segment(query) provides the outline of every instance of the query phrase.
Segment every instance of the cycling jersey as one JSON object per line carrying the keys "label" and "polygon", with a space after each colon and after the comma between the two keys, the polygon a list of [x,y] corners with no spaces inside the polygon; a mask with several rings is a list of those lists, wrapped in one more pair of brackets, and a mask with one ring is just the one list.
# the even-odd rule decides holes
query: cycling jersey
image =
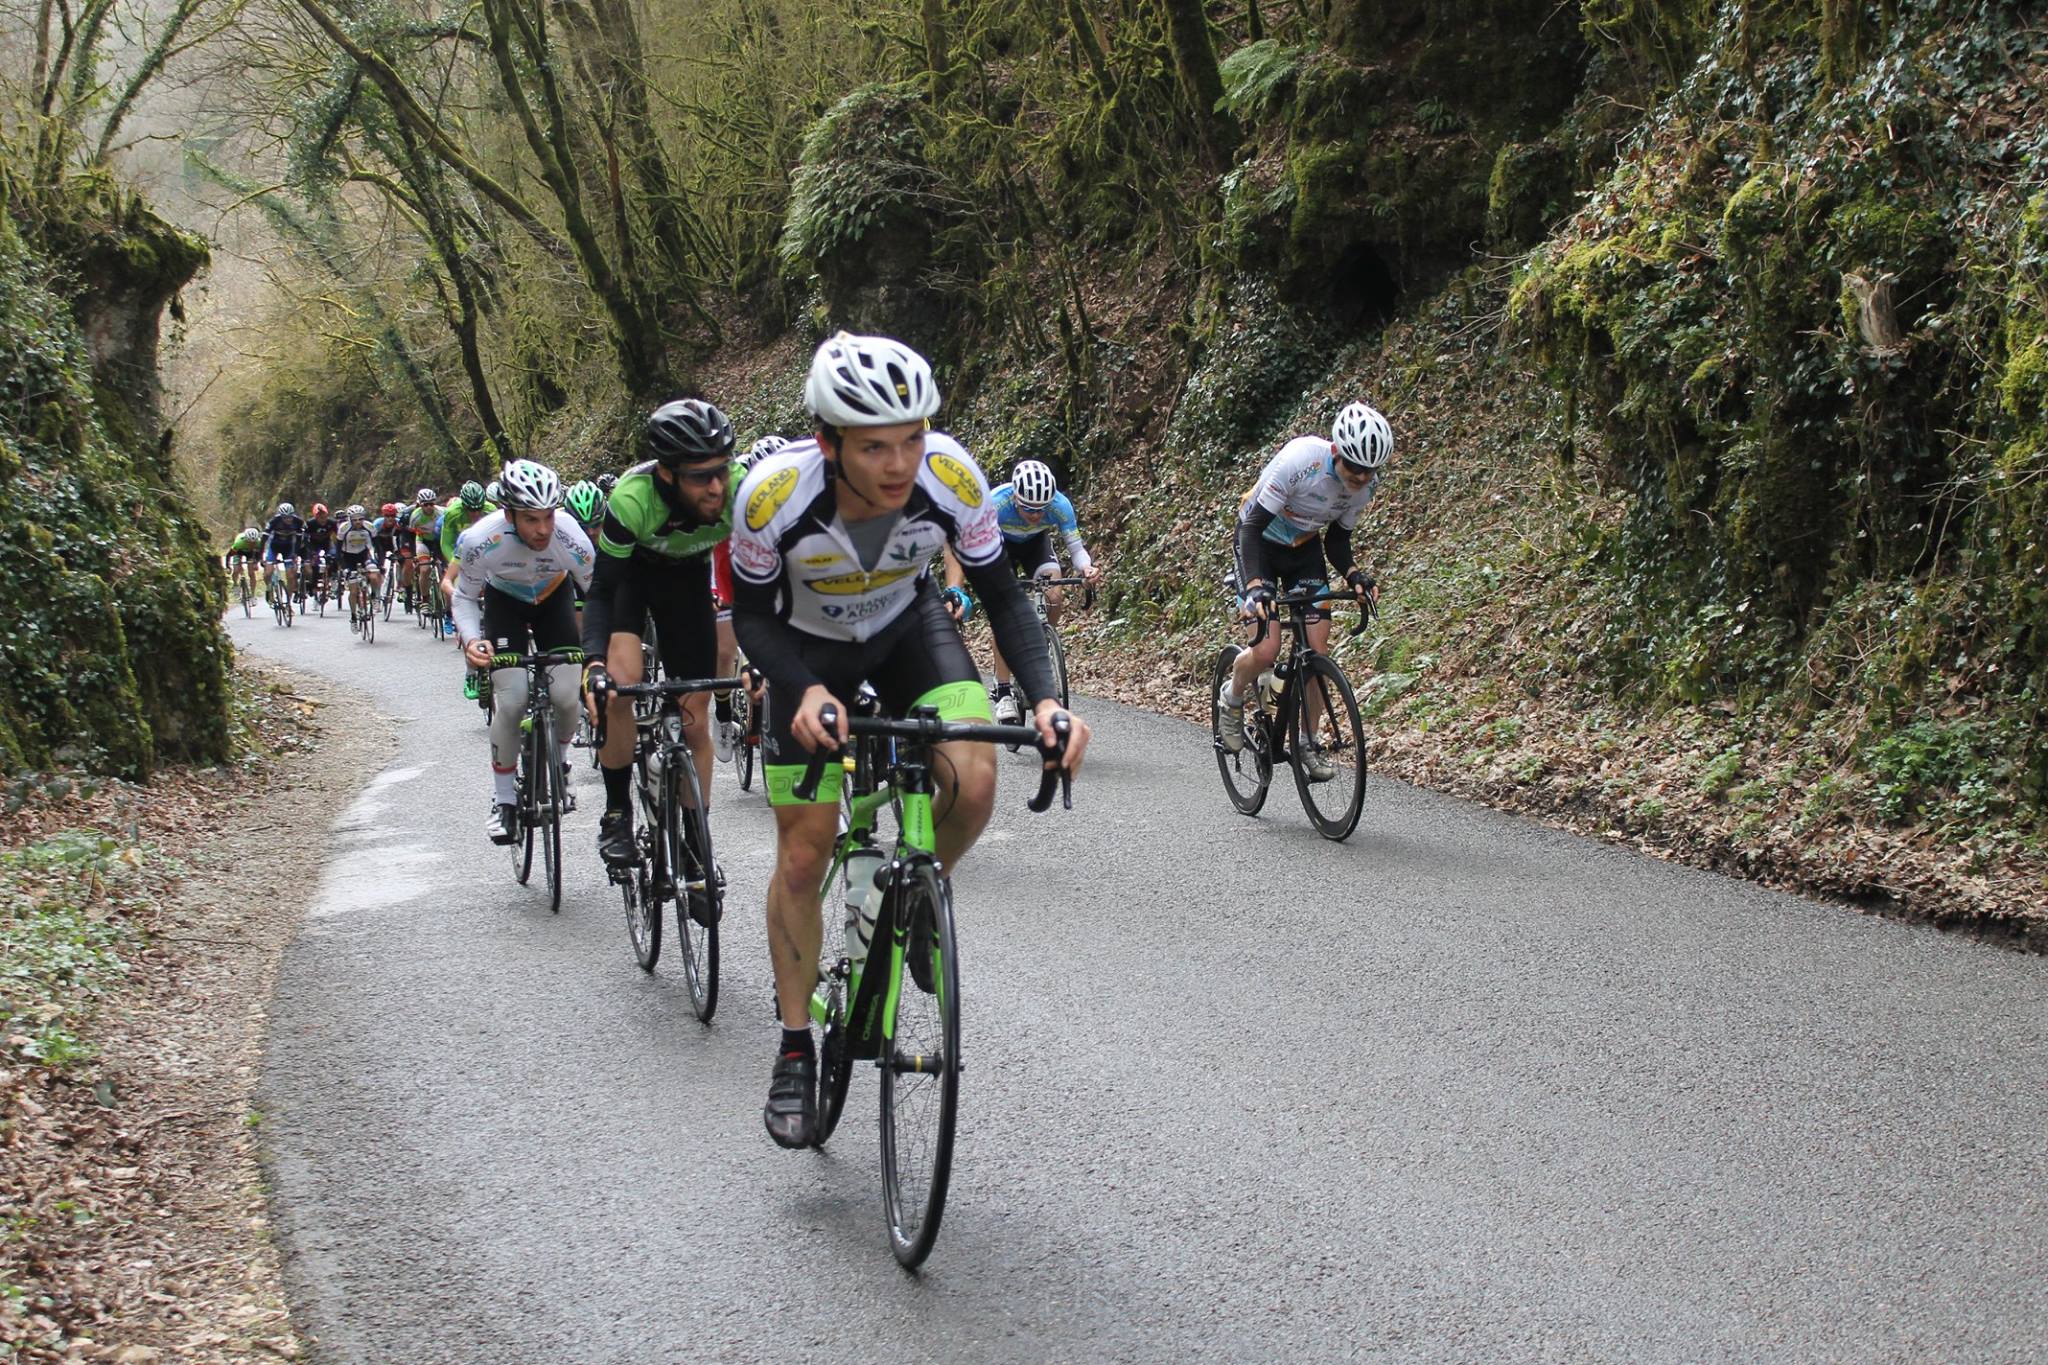
{"label": "cycling jersey", "polygon": [[968,453],[949,435],[931,431],[909,501],[866,563],[838,513],[825,458],[814,439],[799,442],[757,463],[738,493],[744,513],[733,531],[732,556],[736,585],[783,586],[782,616],[794,628],[826,639],[863,640],[875,634],[911,603],[941,547],[949,543],[965,568],[987,567],[1003,555],[1003,541],[984,477]]}
{"label": "cycling jersey", "polygon": [[330,548],[336,529],[336,521],[330,517],[325,519],[309,519],[305,524],[305,539],[308,549],[315,553],[323,552]]}
{"label": "cycling jersey", "polygon": [[294,558],[299,554],[305,531],[305,521],[295,514],[273,516],[266,525],[263,538],[266,558]]}
{"label": "cycling jersey", "polygon": [[421,542],[428,542],[435,536],[440,510],[438,506],[430,505],[425,507],[414,507],[401,513],[399,523],[401,530],[415,537]]}
{"label": "cycling jersey", "polygon": [[1263,469],[1257,484],[1246,494],[1240,509],[1241,521],[1255,505],[1273,514],[1263,533],[1264,539],[1286,545],[1302,545],[1334,524],[1351,531],[1363,509],[1372,501],[1378,482],[1377,472],[1357,493],[1346,487],[1335,467],[1334,445],[1325,438],[1304,435],[1290,440]]}
{"label": "cycling jersey", "polygon": [[[995,505],[999,527],[1013,551],[1044,534],[1049,528],[1060,532],[1075,569],[1083,573],[1093,565],[1079,531],[1077,519],[1070,500],[1064,493],[1056,493],[1037,523],[1026,520],[1015,499],[1014,486],[1006,483],[992,490],[991,499]],[[1025,565],[1020,562],[1020,568],[1036,569],[1036,564]]]}
{"label": "cycling jersey", "polygon": [[670,561],[704,553],[731,534],[735,493],[742,475],[736,463],[728,480],[725,504],[719,520],[709,523],[702,522],[682,500],[680,489],[658,477],[655,461],[646,461],[622,474],[608,500],[596,547],[607,556],[627,559],[637,553]]}
{"label": "cycling jersey", "polygon": [[246,533],[237,534],[225,553],[229,556],[253,557],[260,553],[262,538],[261,533],[252,536]]}
{"label": "cycling jersey", "polygon": [[448,505],[442,516],[438,533],[442,559],[454,559],[457,553],[457,543],[462,532],[498,510],[496,504],[486,501],[476,513],[470,514],[466,505],[458,500]]}
{"label": "cycling jersey", "polygon": [[373,545],[381,554],[388,556],[396,551],[399,532],[398,518],[393,517],[385,517],[380,515],[372,520],[370,524]]}
{"label": "cycling jersey", "polygon": [[337,524],[335,532],[335,546],[338,553],[354,555],[366,553],[372,548],[374,537],[373,524],[367,520],[360,521],[344,520]]}
{"label": "cycling jersey", "polygon": [[478,637],[483,627],[483,600],[485,587],[528,604],[548,598],[567,579],[573,579],[579,588],[588,589],[595,565],[595,551],[571,516],[556,515],[553,535],[545,548],[533,551],[518,535],[505,513],[495,512],[477,522],[459,537],[456,546],[459,567],[453,609],[459,639],[467,641]]}

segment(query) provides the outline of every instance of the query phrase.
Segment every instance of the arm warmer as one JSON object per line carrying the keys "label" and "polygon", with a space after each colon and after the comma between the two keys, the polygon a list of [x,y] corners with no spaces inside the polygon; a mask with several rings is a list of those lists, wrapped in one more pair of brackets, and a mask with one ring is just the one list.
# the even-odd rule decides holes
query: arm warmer
{"label": "arm warmer", "polygon": [[1327,560],[1340,576],[1347,575],[1355,566],[1351,535],[1351,530],[1333,521],[1326,529],[1324,537],[1324,550]]}
{"label": "arm warmer", "polygon": [[1264,532],[1276,515],[1255,501],[1240,515],[1235,538],[1235,551],[1240,589],[1247,588],[1253,580],[1271,580],[1264,548]]}
{"label": "arm warmer", "polygon": [[820,680],[805,662],[796,631],[783,620],[777,606],[778,586],[755,584],[735,574],[733,585],[733,626],[737,640],[751,665],[763,672],[772,686],[796,698]]}
{"label": "arm warmer", "polygon": [[582,621],[582,646],[589,662],[604,662],[608,657],[609,637],[613,630],[612,617],[613,596],[629,564],[629,560],[600,551],[585,599]]}

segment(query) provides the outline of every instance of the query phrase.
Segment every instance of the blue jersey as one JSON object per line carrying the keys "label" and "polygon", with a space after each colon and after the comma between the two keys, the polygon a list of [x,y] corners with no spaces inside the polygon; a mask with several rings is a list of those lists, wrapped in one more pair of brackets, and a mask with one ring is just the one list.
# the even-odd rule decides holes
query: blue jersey
{"label": "blue jersey", "polygon": [[1058,530],[1064,537],[1078,537],[1078,523],[1072,504],[1064,493],[1055,493],[1042,518],[1035,524],[1026,521],[1015,500],[1013,484],[1006,483],[991,490],[991,498],[996,510],[999,527],[1007,542],[1022,542],[1050,528]]}

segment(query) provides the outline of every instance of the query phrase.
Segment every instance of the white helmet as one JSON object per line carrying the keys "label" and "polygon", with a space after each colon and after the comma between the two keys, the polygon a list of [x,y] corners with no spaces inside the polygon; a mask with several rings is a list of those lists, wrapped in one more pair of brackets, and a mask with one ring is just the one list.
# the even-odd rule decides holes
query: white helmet
{"label": "white helmet", "polygon": [[292,503],[286,502],[282,502],[278,505],[277,512],[277,516],[290,516],[295,515],[295,509]]}
{"label": "white helmet", "polygon": [[347,509],[347,516],[353,519],[364,519],[367,515],[366,508],[360,503],[350,505]]}
{"label": "white helmet", "polygon": [[1036,510],[1048,506],[1057,492],[1057,485],[1052,470],[1044,463],[1033,459],[1018,463],[1013,472],[1012,489],[1015,501],[1025,508]]}
{"label": "white helmet", "polygon": [[930,418],[938,409],[940,398],[927,361],[907,346],[888,337],[855,335],[842,331],[820,345],[812,360],[805,385],[806,406],[818,419],[835,427],[885,426]]}
{"label": "white helmet", "polygon": [[262,533],[259,527],[249,526],[244,529],[242,536],[248,538],[260,538]]}
{"label": "white helmet", "polygon": [[760,437],[739,460],[742,468],[750,470],[758,461],[786,449],[791,444],[787,439],[775,434]]}
{"label": "white helmet", "polygon": [[1348,463],[1367,470],[1377,469],[1385,465],[1393,449],[1393,436],[1389,423],[1377,410],[1360,401],[1347,405],[1338,415],[1332,427],[1332,440],[1337,455]]}
{"label": "white helmet", "polygon": [[436,491],[429,487],[423,487],[418,490],[415,498],[416,504],[423,507],[434,503],[438,501]]}
{"label": "white helmet", "polygon": [[498,481],[504,497],[503,505],[510,509],[525,510],[543,510],[561,506],[563,490],[559,477],[553,469],[532,460],[520,459],[505,466]]}

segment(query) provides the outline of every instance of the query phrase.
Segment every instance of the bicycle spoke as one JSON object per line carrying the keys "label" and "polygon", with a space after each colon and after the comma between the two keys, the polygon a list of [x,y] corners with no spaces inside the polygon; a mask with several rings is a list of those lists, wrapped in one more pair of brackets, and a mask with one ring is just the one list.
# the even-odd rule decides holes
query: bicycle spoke
{"label": "bicycle spoke", "polygon": [[1228,645],[1219,651],[1211,682],[1212,741],[1222,779],[1234,807],[1246,815],[1255,815],[1264,805],[1271,781],[1271,757],[1267,731],[1256,697],[1247,698],[1244,709],[1245,747],[1233,754],[1224,746],[1222,734],[1222,690],[1230,678],[1238,650]]}
{"label": "bicycle spoke", "polygon": [[1318,654],[1303,658],[1300,670],[1300,705],[1295,719],[1292,761],[1298,793],[1310,820],[1325,837],[1339,841],[1349,836],[1360,818],[1366,778],[1366,760],[1360,713],[1347,680],[1332,660]]}
{"label": "bicycle spoke", "polygon": [[[959,1078],[959,977],[949,891],[929,861],[919,861],[905,873],[889,923],[893,935],[901,925],[906,957],[882,1078],[882,1147],[885,1199],[892,1251],[903,1265],[913,1268],[922,1263],[936,1240],[949,1183]],[[886,951],[879,937],[873,951]]]}

